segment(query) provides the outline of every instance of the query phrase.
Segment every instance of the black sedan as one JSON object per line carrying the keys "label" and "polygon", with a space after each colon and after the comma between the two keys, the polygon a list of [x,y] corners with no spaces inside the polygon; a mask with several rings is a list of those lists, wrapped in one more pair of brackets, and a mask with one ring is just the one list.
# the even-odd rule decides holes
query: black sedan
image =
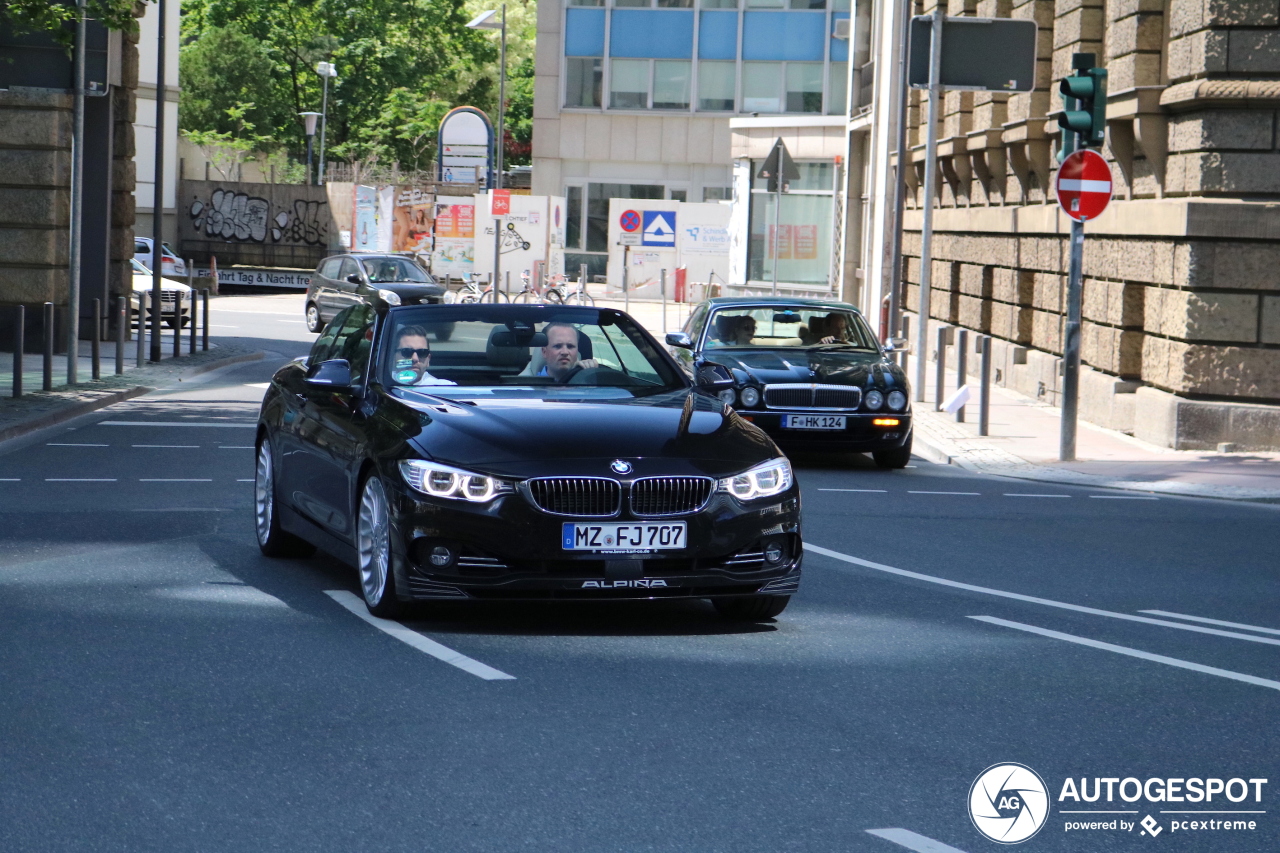
{"label": "black sedan", "polygon": [[[610,309],[480,304],[392,307],[356,305],[340,313],[318,339],[309,355],[278,370],[263,400],[256,440],[255,512],[258,543],[267,556],[299,555],[319,547],[358,567],[363,596],[372,613],[390,617],[411,599],[530,599],[707,598],[728,618],[759,621],[779,614],[798,587],[802,554],[799,492],[788,461],[770,438],[717,398],[732,382],[723,369],[706,366],[695,383],[650,335],[627,315]],[[448,342],[429,342],[427,327],[446,321],[456,330]]]}
{"label": "black sedan", "polygon": [[735,387],[721,392],[722,399],[785,446],[800,449],[870,452],[879,467],[900,468],[909,464],[912,442],[910,391],[906,375],[882,347],[858,310],[847,303],[805,299],[751,298],[716,298],[696,306],[682,332],[668,335],[666,340],[689,373],[710,361],[728,368],[735,379]]}
{"label": "black sedan", "polygon": [[[446,289],[410,257],[391,254],[350,254],[330,257],[321,262],[313,275],[304,303],[304,318],[309,330],[317,333],[342,310],[356,304],[386,302],[392,304],[436,304],[445,301]],[[451,330],[447,324],[436,324],[430,328],[438,340],[447,340]]]}

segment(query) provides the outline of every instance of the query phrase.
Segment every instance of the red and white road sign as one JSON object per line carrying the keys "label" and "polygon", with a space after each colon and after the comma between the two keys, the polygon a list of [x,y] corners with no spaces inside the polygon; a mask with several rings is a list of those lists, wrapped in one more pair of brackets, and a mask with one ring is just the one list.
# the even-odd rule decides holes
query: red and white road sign
{"label": "red and white road sign", "polygon": [[510,190],[504,189],[495,189],[492,194],[491,207],[491,216],[505,216],[510,214]]}
{"label": "red and white road sign", "polygon": [[627,210],[622,213],[619,220],[620,228],[625,232],[635,232],[640,229],[642,220],[640,214],[634,210]]}
{"label": "red and white road sign", "polygon": [[1076,220],[1097,218],[1108,206],[1112,193],[1112,173],[1105,159],[1095,151],[1084,149],[1070,154],[1059,168],[1056,183],[1058,201],[1067,215]]}

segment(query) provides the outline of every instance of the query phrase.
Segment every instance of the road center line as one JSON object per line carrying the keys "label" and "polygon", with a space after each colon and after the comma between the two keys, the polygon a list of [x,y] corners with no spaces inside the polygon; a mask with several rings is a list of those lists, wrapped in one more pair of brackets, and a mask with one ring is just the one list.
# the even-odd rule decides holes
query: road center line
{"label": "road center line", "polygon": [[968,618],[1086,646],[1163,664],[1273,689],[1280,690],[1280,682],[1228,670],[1218,668],[1118,645],[989,616],[969,616]]}
{"label": "road center line", "polygon": [[254,446],[231,446],[223,445],[218,448],[221,449],[255,449]]}
{"label": "road center line", "polygon": [[1143,610],[1138,612],[1180,619],[1225,627],[1236,628],[1280,636],[1280,630],[1255,626],[1246,624],[1194,616],[1158,610]]}
{"label": "road center line", "polygon": [[917,853],[964,853],[958,849],[937,841],[902,828],[888,828],[884,829],[870,829],[865,831],[869,834],[879,837]]}
{"label": "road center line", "polygon": [[887,490],[883,489],[847,489],[825,488],[819,488],[818,491],[827,492],[845,492],[868,493],[887,493]]}
{"label": "road center line", "polygon": [[47,443],[46,446],[69,447],[109,447],[109,444],[99,444],[77,443]]}
{"label": "road center line", "polygon": [[166,483],[191,482],[212,482],[212,479],[198,478],[148,478],[144,479],[139,479],[139,482]]}
{"label": "road center line", "polygon": [[46,478],[44,482],[117,482],[117,478]]}
{"label": "road center line", "polygon": [[153,448],[176,449],[199,449],[200,446],[196,445],[163,445],[141,444],[134,444],[130,447],[137,448]]}
{"label": "road center line", "polygon": [[946,491],[926,491],[908,490],[908,494],[939,495],[950,495],[973,496],[980,496],[982,493],[972,492]]}
{"label": "road center line", "polygon": [[1280,640],[1197,626],[1083,606],[975,585],[897,568],[865,560],[808,543],[804,543],[805,550],[859,566],[954,588],[1076,612],[1128,621],[1169,627],[1181,630],[1232,638],[1272,645],[1280,645]]}
{"label": "road center line", "polygon": [[1021,493],[1004,493],[1004,496],[1009,497],[1045,498],[1070,498],[1070,495],[1062,494],[1043,494]]}
{"label": "road center line", "polygon": [[234,428],[256,428],[257,424],[244,422],[233,423],[219,422],[173,422],[151,421],[101,421],[98,425],[111,426],[177,427]]}
{"label": "road center line", "polygon": [[1088,497],[1092,499],[1136,500],[1141,500],[1154,501],[1159,500],[1159,497],[1153,496],[1108,495],[1089,495]]}
{"label": "road center line", "polygon": [[509,675],[455,651],[394,621],[378,618],[368,612],[364,603],[352,593],[339,590],[326,590],[325,594],[356,616],[391,636],[431,656],[485,680],[515,680],[514,676]]}

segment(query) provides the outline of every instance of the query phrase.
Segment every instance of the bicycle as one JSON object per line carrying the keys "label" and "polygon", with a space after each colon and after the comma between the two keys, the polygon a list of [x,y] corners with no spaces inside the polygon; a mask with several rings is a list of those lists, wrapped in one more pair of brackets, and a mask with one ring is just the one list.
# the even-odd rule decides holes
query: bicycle
{"label": "bicycle", "polygon": [[519,291],[511,297],[511,302],[519,304],[538,304],[542,303],[544,294],[540,294],[537,288],[532,285],[531,278],[528,270],[521,272],[522,287]]}
{"label": "bicycle", "polygon": [[[479,280],[480,276],[478,273],[471,273],[469,281],[465,282],[458,292],[455,301],[462,304],[467,304],[483,302],[495,302],[493,287],[481,288]],[[497,291],[501,301],[511,302],[507,294]]]}
{"label": "bicycle", "polygon": [[562,275],[553,276],[553,284],[547,290],[545,295],[549,300],[561,304],[588,306],[594,306],[594,299],[585,291],[585,282],[580,279],[577,289],[570,291],[565,289],[565,280]]}

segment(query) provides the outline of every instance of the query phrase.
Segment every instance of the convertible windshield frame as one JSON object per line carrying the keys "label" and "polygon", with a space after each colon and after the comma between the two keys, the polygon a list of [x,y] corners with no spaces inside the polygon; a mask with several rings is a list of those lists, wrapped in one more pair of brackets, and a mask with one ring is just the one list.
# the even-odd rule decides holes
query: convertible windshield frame
{"label": "convertible windshield frame", "polygon": [[[632,317],[614,309],[574,306],[471,303],[436,305],[411,305],[389,309],[381,324],[374,374],[385,387],[411,389],[445,397],[453,387],[465,396],[484,388],[515,390],[576,389],[575,394],[590,388],[629,392],[633,396],[647,396],[691,387],[691,381],[675,359]],[[527,372],[540,362],[543,331],[552,322],[568,323],[579,329],[580,337],[589,337],[598,367],[575,372],[567,383],[545,375]],[[414,369],[395,350],[404,326],[420,326],[426,331],[432,359],[426,372],[445,384],[420,384],[396,373]],[[443,339],[435,330],[449,329]],[[520,350],[527,350],[528,356],[522,359]]]}
{"label": "convertible windshield frame", "polygon": [[[697,352],[709,353],[738,349],[799,349],[808,350],[828,348],[832,349],[841,348],[860,352],[881,353],[882,348],[874,333],[860,312],[851,306],[838,303],[805,303],[760,301],[713,305],[707,315],[695,346]],[[786,344],[744,343],[728,343],[715,339],[716,319],[723,316],[739,316],[759,311],[783,313],[839,314],[845,316],[854,340],[840,341],[824,344],[819,342]]]}

